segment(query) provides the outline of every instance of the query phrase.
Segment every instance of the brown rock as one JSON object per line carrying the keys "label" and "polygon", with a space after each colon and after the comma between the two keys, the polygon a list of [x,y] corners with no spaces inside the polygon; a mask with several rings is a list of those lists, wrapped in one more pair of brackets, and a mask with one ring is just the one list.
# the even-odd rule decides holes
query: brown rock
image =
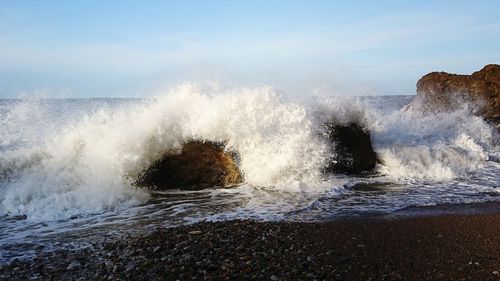
{"label": "brown rock", "polygon": [[329,125],[329,139],[334,151],[334,155],[330,164],[326,169],[327,172],[337,172],[350,174],[371,170],[376,166],[377,158],[372,146],[371,141],[370,134],[361,128],[361,126],[355,123],[351,123],[347,125]]}
{"label": "brown rock", "polygon": [[139,180],[137,181],[139,185],[163,189],[200,189],[214,187],[226,187],[238,184],[242,181],[242,176],[235,160],[234,154],[224,151],[223,145],[211,142],[192,141],[185,144],[179,154],[166,154],[143,172]]}
{"label": "brown rock", "polygon": [[475,72],[471,75],[463,75],[451,74],[444,72],[432,72],[422,77],[417,83],[417,94],[409,106],[411,108],[416,108],[420,110],[424,113],[435,113],[456,110],[465,103],[469,104],[473,113],[486,118],[496,118],[500,117],[500,65],[491,64],[484,67],[482,70]]}

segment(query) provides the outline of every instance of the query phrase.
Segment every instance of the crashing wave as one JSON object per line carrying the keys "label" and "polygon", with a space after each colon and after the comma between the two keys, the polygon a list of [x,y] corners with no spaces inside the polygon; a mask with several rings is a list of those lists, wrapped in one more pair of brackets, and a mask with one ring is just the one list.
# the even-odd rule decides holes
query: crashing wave
{"label": "crashing wave", "polygon": [[148,190],[135,186],[133,179],[165,153],[181,150],[183,144],[193,140],[205,140],[213,142],[224,142],[229,150],[238,151],[239,165],[246,185],[272,187],[284,190],[297,191],[296,186],[308,186],[298,191],[313,189],[324,181],[322,171],[332,152],[325,136],[325,122],[332,121],[337,124],[356,122],[372,133],[373,145],[381,161],[378,172],[396,179],[413,180],[447,180],[465,175],[481,167],[498,148],[490,144],[494,136],[491,127],[480,118],[471,116],[465,111],[419,117],[408,111],[387,112],[373,107],[371,103],[359,98],[335,97],[324,97],[305,102],[286,100],[269,87],[236,89],[226,89],[203,87],[193,84],[185,84],[153,100],[116,105],[94,106],[91,110],[73,111],[71,115],[60,118],[52,110],[59,107],[35,102],[21,102],[11,108],[2,108],[4,117],[0,133],[0,214],[26,215],[33,220],[46,220],[99,212],[144,203],[149,197]]}

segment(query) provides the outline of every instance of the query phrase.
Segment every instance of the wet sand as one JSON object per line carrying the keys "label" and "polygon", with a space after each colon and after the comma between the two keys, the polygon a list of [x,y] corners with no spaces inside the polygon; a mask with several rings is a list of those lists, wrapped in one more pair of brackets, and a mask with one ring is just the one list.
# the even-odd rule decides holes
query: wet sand
{"label": "wet sand", "polygon": [[167,229],[159,229],[147,234],[107,242],[90,249],[46,253],[31,261],[16,261],[0,268],[0,280],[25,280],[29,279],[52,280],[301,280],[500,280],[500,212],[476,214],[452,214],[412,217],[388,217],[316,223],[235,221],[197,224]]}

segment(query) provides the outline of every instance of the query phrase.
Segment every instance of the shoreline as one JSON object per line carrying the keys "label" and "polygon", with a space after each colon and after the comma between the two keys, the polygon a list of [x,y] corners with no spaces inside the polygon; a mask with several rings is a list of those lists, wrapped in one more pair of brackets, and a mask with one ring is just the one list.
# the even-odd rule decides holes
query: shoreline
{"label": "shoreline", "polygon": [[488,201],[490,202],[476,203],[448,204],[443,204],[428,206],[414,206],[403,208],[392,213],[378,216],[383,219],[400,219],[407,218],[430,217],[450,215],[469,215],[492,214],[500,214],[500,201]]}
{"label": "shoreline", "polygon": [[[109,241],[87,249],[47,252],[31,260],[15,261],[0,267],[0,279],[15,280],[37,279],[42,280],[119,280],[275,280],[493,280],[500,280],[500,215],[498,202],[486,207],[492,212],[454,214],[421,212],[419,217],[402,215],[321,222],[260,222],[248,220],[240,220],[217,222],[204,222],[172,228],[157,229],[149,233],[126,237],[118,241]],[[482,209],[476,206],[471,210]]]}

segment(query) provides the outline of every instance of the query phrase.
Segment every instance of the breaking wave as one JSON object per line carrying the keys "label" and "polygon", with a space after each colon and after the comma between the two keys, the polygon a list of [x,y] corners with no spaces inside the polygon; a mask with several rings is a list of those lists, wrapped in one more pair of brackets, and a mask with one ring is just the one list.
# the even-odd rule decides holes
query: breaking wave
{"label": "breaking wave", "polygon": [[195,139],[225,142],[228,149],[238,151],[246,186],[270,187],[289,192],[305,192],[309,190],[324,189],[328,179],[320,172],[332,154],[325,137],[324,122],[346,123],[357,122],[370,131],[375,150],[381,161],[377,169],[380,174],[398,181],[444,181],[466,176],[487,164],[490,158],[500,154],[493,144],[496,132],[480,118],[471,116],[466,109],[444,114],[424,116],[407,109],[387,109],[382,98],[317,97],[301,101],[284,99],[270,87],[235,89],[185,84],[164,95],[151,100],[86,100],[85,107],[82,100],[38,100],[4,101],[0,107],[0,215],[25,215],[31,220],[48,220],[97,213],[144,203],[150,196],[150,191],[134,186],[133,179],[160,156],[169,151],[178,151],[186,141]]}

